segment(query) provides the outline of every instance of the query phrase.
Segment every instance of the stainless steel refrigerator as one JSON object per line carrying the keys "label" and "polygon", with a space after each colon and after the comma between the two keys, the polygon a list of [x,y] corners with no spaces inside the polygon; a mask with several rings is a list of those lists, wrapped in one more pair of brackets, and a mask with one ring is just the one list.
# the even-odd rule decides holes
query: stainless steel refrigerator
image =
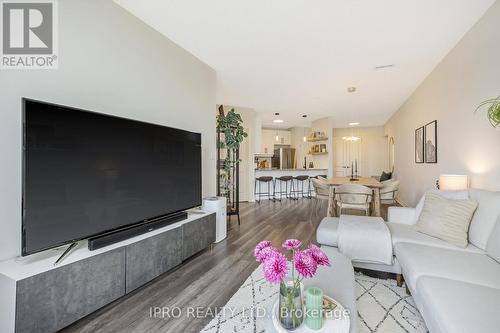
{"label": "stainless steel refrigerator", "polygon": [[296,168],[296,149],[288,146],[281,146],[275,145],[274,154],[272,161],[272,167],[282,169],[291,169]]}

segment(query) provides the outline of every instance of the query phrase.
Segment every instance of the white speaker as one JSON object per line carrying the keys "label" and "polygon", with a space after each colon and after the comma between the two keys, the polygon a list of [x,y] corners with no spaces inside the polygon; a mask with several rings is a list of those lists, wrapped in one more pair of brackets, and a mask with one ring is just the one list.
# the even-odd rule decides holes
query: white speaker
{"label": "white speaker", "polygon": [[209,212],[216,212],[216,243],[220,242],[227,237],[227,222],[226,205],[227,199],[224,197],[208,197],[203,200],[202,210]]}

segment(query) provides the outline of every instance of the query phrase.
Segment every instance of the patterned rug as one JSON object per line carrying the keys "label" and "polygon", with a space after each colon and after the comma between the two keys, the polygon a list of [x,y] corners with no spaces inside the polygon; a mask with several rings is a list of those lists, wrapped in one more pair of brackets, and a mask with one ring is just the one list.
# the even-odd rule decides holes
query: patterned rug
{"label": "patterned rug", "polygon": [[[359,333],[397,333],[401,332],[410,333],[422,333],[427,332],[426,326],[417,309],[411,296],[406,295],[405,287],[397,287],[395,280],[386,280],[369,277],[360,273],[355,273],[359,326]],[[260,319],[258,311],[252,309],[262,309],[268,307],[274,303],[278,294],[277,286],[272,286],[264,279],[261,267],[258,267],[244,283],[212,321],[203,329],[200,333],[267,333],[265,327],[265,321]]]}

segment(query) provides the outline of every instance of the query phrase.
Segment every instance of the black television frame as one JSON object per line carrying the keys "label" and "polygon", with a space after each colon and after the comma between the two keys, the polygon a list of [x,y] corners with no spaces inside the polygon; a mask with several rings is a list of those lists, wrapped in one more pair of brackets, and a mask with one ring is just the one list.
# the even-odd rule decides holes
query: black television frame
{"label": "black television frame", "polygon": [[127,230],[137,226],[155,222],[162,219],[171,216],[175,216],[182,212],[192,208],[202,206],[202,185],[203,181],[202,174],[202,157],[200,154],[200,194],[199,201],[193,206],[182,208],[173,212],[167,213],[124,225],[120,227],[89,235],[80,238],[68,240],[48,247],[33,251],[26,251],[25,241],[25,227],[24,223],[25,209],[25,196],[26,148],[26,111],[25,107],[27,101],[32,102],[40,103],[52,106],[65,108],[88,113],[97,114],[103,116],[126,120],[140,123],[169,128],[200,135],[200,148],[201,144],[202,134],[197,132],[193,132],[181,129],[129,118],[122,117],[70,106],[33,99],[25,97],[21,97],[21,121],[22,125],[21,130],[22,142],[21,151],[21,171],[22,175],[21,194],[21,256],[26,256],[74,243],[94,237],[107,235],[113,233]]}

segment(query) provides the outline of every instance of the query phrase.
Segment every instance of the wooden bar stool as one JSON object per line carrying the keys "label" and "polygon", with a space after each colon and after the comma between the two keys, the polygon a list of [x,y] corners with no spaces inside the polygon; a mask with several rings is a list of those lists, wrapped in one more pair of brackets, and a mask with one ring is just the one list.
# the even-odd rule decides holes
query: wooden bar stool
{"label": "wooden bar stool", "polygon": [[[262,176],[255,179],[255,192],[256,200],[260,205],[261,196],[268,197],[269,199],[274,201],[273,196],[270,191],[271,187],[271,183],[273,182],[273,177],[271,176]],[[262,192],[261,188],[261,184],[264,184],[262,183],[267,184],[267,190],[268,191]]]}
{"label": "wooden bar stool", "polygon": [[[286,199],[290,197],[290,191],[293,190],[293,177],[291,176],[279,176],[281,177],[276,177],[274,183],[274,200],[278,200],[281,201],[283,197],[283,193],[284,194]],[[283,191],[283,184],[285,188]],[[277,198],[277,195],[279,195],[279,198]],[[278,185],[278,181],[279,183],[279,188]]]}

